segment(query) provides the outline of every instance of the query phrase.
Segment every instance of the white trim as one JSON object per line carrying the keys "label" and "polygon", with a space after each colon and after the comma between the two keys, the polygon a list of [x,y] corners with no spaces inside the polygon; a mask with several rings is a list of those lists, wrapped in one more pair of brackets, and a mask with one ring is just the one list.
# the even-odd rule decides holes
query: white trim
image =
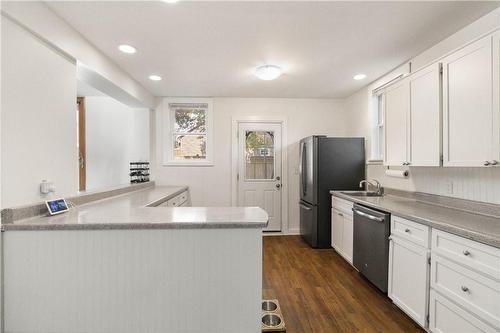
{"label": "white trim", "polygon": [[281,124],[282,134],[282,173],[281,171],[282,187],[287,190],[282,191],[282,199],[281,208],[282,212],[281,217],[281,234],[288,234],[289,221],[288,218],[288,198],[289,194],[288,177],[287,146],[288,146],[287,135],[287,118],[282,118],[259,116],[249,116],[247,117],[233,117],[232,122],[231,141],[232,145],[231,160],[231,206],[237,206],[237,202],[238,184],[237,180],[238,168],[238,129],[239,123],[277,123]]}
{"label": "white trim", "polygon": [[[162,114],[161,127],[162,165],[165,166],[214,166],[214,156],[213,123],[213,99],[209,98],[164,98],[162,102],[161,112]],[[207,154],[207,159],[200,161],[193,160],[191,161],[174,161],[171,155],[173,150],[173,145],[171,128],[172,122],[171,112],[169,106],[170,103],[203,103],[208,105],[206,114],[207,140],[206,144]]]}

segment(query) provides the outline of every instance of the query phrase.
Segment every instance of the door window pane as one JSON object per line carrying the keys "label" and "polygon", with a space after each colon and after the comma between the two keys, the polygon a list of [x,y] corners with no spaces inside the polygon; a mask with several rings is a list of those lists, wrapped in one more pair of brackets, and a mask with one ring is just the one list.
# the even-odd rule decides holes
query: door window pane
{"label": "door window pane", "polygon": [[274,180],[274,133],[266,131],[245,131],[245,179],[250,180]]}
{"label": "door window pane", "polygon": [[174,135],[174,159],[177,160],[200,159],[206,159],[206,135]]}

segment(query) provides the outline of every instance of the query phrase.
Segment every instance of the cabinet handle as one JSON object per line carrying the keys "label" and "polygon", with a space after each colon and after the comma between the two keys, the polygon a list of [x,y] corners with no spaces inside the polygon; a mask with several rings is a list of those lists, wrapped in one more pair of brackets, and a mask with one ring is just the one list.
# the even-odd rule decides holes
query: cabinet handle
{"label": "cabinet handle", "polygon": [[484,166],[489,166],[491,163],[489,161],[485,161],[484,164]]}
{"label": "cabinet handle", "polygon": [[410,233],[410,229],[405,229],[406,234],[407,233]]}
{"label": "cabinet handle", "polygon": [[343,217],[344,215],[342,213],[338,213],[339,216]]}
{"label": "cabinet handle", "polygon": [[468,292],[469,290],[469,288],[465,286],[461,286],[461,290],[464,292]]}
{"label": "cabinet handle", "polygon": [[470,255],[470,252],[468,250],[464,250],[463,253],[463,255],[468,256]]}
{"label": "cabinet handle", "polygon": [[497,165],[499,162],[496,160],[492,160],[491,163],[491,165]]}

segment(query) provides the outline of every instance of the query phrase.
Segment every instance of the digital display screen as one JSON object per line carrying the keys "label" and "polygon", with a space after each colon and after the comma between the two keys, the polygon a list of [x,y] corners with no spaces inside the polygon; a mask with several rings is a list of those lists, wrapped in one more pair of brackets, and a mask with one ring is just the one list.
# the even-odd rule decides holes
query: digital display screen
{"label": "digital display screen", "polygon": [[67,205],[64,199],[56,199],[58,200],[47,201],[46,203],[50,213],[53,214],[59,213],[65,211],[69,210],[68,209]]}

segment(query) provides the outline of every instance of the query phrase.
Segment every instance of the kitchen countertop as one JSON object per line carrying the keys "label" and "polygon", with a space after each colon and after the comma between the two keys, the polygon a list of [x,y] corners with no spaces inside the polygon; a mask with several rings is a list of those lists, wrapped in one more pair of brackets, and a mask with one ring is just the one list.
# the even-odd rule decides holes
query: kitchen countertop
{"label": "kitchen countertop", "polygon": [[334,196],[377,209],[389,212],[389,213],[441,230],[492,246],[500,248],[500,217],[491,216],[478,214],[457,209],[427,203],[414,199],[388,194],[381,197],[356,197],[345,194],[340,191],[331,191],[330,193]]}
{"label": "kitchen countertop", "polygon": [[1,225],[5,231],[22,230],[96,230],[119,229],[177,229],[210,228],[263,228],[267,226],[268,216],[265,211],[257,207],[153,207],[156,205],[176,196],[186,190],[188,187],[166,186],[158,186],[131,192],[71,208],[69,212],[53,216],[39,216]]}

